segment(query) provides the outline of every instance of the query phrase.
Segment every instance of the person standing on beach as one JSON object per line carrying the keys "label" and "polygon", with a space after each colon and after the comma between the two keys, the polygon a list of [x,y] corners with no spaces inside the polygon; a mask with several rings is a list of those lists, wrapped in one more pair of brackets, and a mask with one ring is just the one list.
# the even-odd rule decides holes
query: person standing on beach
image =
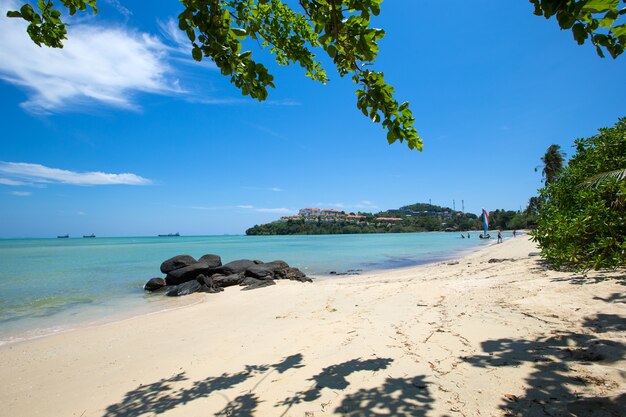
{"label": "person standing on beach", "polygon": [[497,241],[497,243],[502,243],[502,239],[501,230],[498,230]]}
{"label": "person standing on beach", "polygon": [[513,230],[513,236],[515,239],[516,235],[516,230]]}

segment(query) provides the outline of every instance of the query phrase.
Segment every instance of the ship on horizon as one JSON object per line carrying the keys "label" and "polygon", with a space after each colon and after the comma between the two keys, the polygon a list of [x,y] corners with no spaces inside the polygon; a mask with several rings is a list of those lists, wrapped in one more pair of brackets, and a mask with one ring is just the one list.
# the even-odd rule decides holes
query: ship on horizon
{"label": "ship on horizon", "polygon": [[69,238],[69,234],[64,234],[66,235],[58,235],[57,238]]}
{"label": "ship on horizon", "polygon": [[92,233],[91,235],[83,235],[83,238],[95,238],[96,236],[96,235]]}
{"label": "ship on horizon", "polygon": [[161,234],[158,235],[158,237],[177,237],[181,235],[177,232],[178,233]]}

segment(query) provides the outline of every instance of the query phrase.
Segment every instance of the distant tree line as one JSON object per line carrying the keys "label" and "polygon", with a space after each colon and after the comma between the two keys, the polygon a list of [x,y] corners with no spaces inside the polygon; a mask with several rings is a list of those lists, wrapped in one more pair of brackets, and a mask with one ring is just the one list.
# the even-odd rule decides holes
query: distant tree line
{"label": "distant tree line", "polygon": [[[402,233],[436,231],[469,231],[482,229],[482,218],[474,214],[457,211],[445,207],[423,203],[418,203],[376,213],[359,212],[355,214],[362,217],[357,221],[342,217],[331,219],[324,219],[320,217],[313,219],[302,217],[298,219],[292,219],[257,225],[246,230],[246,235],[307,235],[330,234]],[[523,212],[497,210],[490,213],[490,229],[522,229],[534,224],[533,217]],[[382,220],[378,218],[390,218],[401,219],[396,221]]]}

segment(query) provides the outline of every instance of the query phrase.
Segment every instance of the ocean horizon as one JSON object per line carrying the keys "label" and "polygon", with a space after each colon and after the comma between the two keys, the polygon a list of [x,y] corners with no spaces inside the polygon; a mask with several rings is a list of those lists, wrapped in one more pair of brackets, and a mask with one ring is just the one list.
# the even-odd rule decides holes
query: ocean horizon
{"label": "ocean horizon", "polygon": [[[315,279],[328,279],[347,272],[358,273],[375,270],[399,268],[455,258],[494,242],[478,239],[479,232],[471,232],[472,238],[463,240],[458,232],[420,232],[422,233],[335,235],[249,236],[239,235],[151,237],[39,238],[0,239],[0,344],[42,336],[84,325],[95,324],[187,305],[196,301],[197,297],[166,297],[161,294],[146,293],[143,289],[145,282],[152,277],[163,276],[158,268],[164,260],[179,254],[188,254],[196,258],[209,253],[220,255],[224,263],[239,259],[258,259],[265,262],[281,259]],[[511,233],[504,233],[505,239]]]}

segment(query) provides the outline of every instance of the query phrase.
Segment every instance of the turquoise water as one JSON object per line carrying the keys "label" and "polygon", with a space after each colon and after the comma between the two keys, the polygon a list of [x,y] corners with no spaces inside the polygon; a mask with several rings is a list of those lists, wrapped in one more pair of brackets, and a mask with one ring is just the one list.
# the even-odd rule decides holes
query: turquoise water
{"label": "turquoise water", "polygon": [[478,239],[478,233],[472,233],[472,239],[461,239],[459,233],[412,233],[406,234],[297,236],[212,236],[190,237],[135,237],[83,239],[16,239],[0,240],[0,343],[44,334],[69,328],[78,323],[103,321],[130,312],[138,314],[181,305],[191,301],[144,294],[142,286],[149,278],[162,275],[158,269],[162,261],[178,254],[189,254],[197,258],[204,254],[212,253],[220,255],[224,263],[238,259],[283,260],[314,277],[327,277],[330,271],[369,270],[404,267],[453,257],[464,251],[475,249],[490,243]]}

